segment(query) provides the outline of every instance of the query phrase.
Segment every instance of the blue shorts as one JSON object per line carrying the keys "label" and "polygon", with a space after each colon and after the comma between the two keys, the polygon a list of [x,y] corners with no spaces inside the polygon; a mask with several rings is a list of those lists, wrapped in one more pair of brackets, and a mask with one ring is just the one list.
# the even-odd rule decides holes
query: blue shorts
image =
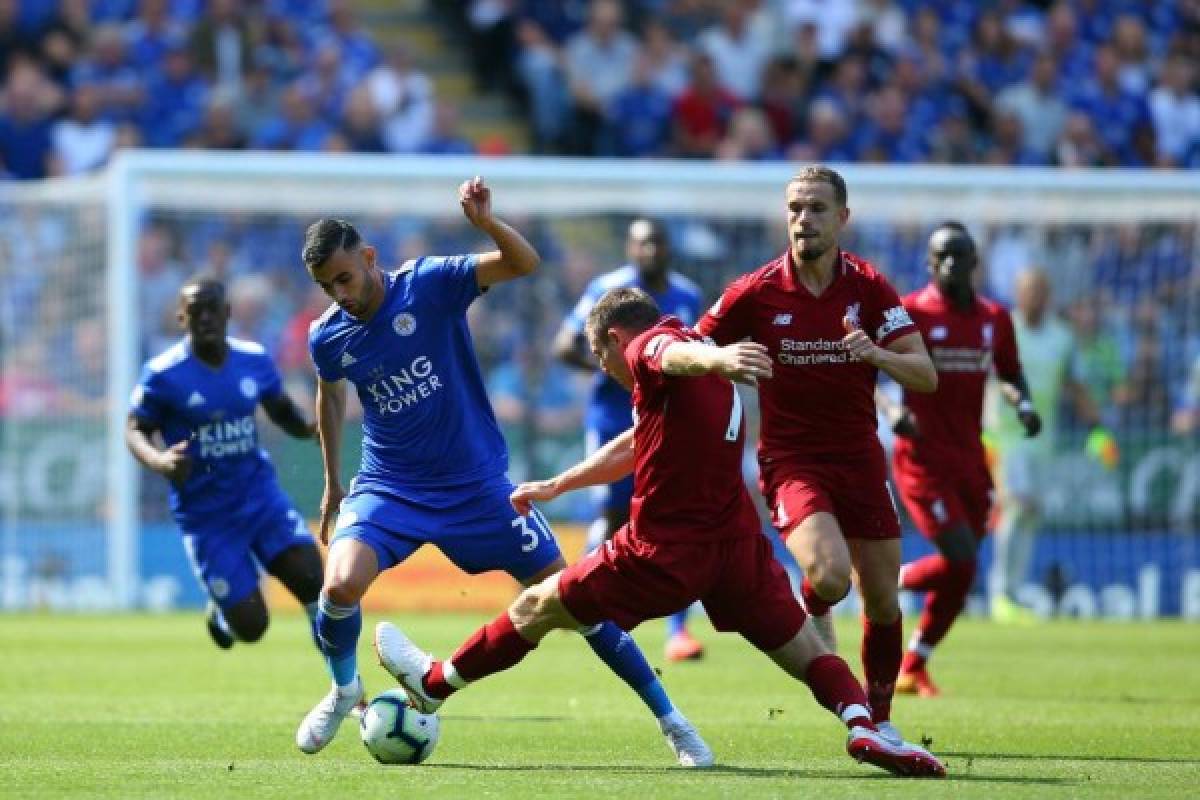
{"label": "blue shorts", "polygon": [[[607,485],[597,485],[590,489],[596,515],[612,511],[619,511],[628,515],[634,487],[634,482],[632,473],[624,478]],[[586,431],[586,450],[589,455],[593,453],[606,443],[622,433],[629,428],[618,430],[602,430],[591,428]]]}
{"label": "blue shorts", "polygon": [[561,552],[545,517],[536,509],[524,517],[517,515],[508,501],[514,485],[503,475],[467,488],[455,487],[436,505],[420,503],[392,495],[375,488],[353,488],[340,505],[334,541],[348,536],[368,544],[375,551],[380,572],[401,563],[424,544],[433,544],[455,565],[471,575],[498,569],[521,582],[538,573],[561,557]]}
{"label": "blue shorts", "polygon": [[298,545],[315,546],[315,542],[303,518],[280,492],[271,492],[265,500],[249,508],[235,506],[237,511],[201,526],[190,524],[183,529],[183,543],[194,573],[211,598],[223,609],[232,608],[259,588],[261,572],[283,552]]}

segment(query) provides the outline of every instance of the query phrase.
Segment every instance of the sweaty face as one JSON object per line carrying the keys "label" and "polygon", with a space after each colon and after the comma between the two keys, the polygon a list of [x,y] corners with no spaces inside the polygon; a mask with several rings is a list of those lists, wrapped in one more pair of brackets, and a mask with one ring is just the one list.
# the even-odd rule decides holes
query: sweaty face
{"label": "sweaty face", "polygon": [[929,241],[929,265],[936,281],[943,288],[970,287],[972,279],[972,275],[977,263],[976,249],[970,237],[957,230],[949,228],[943,228],[934,232]]}
{"label": "sweaty face", "polygon": [[178,319],[181,326],[191,338],[194,344],[208,346],[221,342],[225,339],[230,310],[223,289],[215,285],[204,284],[185,286],[179,296]]}
{"label": "sweaty face", "polygon": [[349,250],[337,250],[320,266],[310,269],[313,279],[330,298],[348,314],[361,319],[373,310],[381,287],[375,279],[375,252],[373,247],[364,246]]}
{"label": "sweaty face", "polygon": [[630,338],[622,336],[616,329],[611,328],[603,333],[590,330],[588,334],[590,348],[593,354],[597,359],[603,371],[611,378],[626,389],[631,389],[633,384],[633,375],[623,356],[624,348]]}
{"label": "sweaty face", "polygon": [[815,261],[827,252],[837,247],[840,233],[849,215],[848,209],[839,203],[833,186],[825,181],[814,180],[792,181],[786,191],[788,231],[790,245],[794,259],[798,262]]}

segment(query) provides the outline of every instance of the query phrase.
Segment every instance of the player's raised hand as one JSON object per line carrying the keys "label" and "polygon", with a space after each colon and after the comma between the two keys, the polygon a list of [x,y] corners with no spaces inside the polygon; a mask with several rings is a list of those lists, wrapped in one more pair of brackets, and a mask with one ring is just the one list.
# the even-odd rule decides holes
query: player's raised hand
{"label": "player's raised hand", "polygon": [[510,502],[515,511],[522,516],[529,515],[533,502],[543,502],[552,500],[559,495],[553,481],[548,480],[524,482],[516,487],[510,496]]}
{"label": "player's raised hand", "polygon": [[875,364],[875,355],[879,348],[861,328],[856,321],[847,316],[842,319],[846,334],[841,341],[843,348],[853,357],[871,364]]}
{"label": "player's raised hand", "polygon": [[773,371],[772,360],[766,347],[758,342],[746,341],[736,343],[719,348],[719,360],[717,371],[725,377],[736,382],[754,386],[759,380],[772,377]]}
{"label": "player's raised hand", "polygon": [[182,440],[167,448],[160,453],[158,471],[174,483],[183,484],[191,474],[192,460],[186,451],[191,440]]}
{"label": "player's raised hand", "polygon": [[345,490],[339,485],[332,485],[327,482],[325,486],[320,505],[320,515],[319,538],[322,544],[329,545],[329,530],[337,514],[341,503],[345,496]]}
{"label": "player's raised hand", "polygon": [[478,227],[490,221],[492,215],[491,204],[491,192],[480,175],[462,183],[459,188],[460,203],[464,214],[473,225]]}

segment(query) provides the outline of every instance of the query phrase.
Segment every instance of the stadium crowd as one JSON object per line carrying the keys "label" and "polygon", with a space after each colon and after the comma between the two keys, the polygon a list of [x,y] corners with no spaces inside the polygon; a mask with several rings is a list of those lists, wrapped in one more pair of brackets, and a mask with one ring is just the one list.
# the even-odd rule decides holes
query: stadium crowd
{"label": "stadium crowd", "polygon": [[[605,0],[556,2],[478,0],[430,4],[463,30],[483,89],[514,90],[526,99],[540,152],[823,160],[1200,166],[1200,1],[1061,0],[1053,3],[868,0],[822,3],[799,0]],[[90,0],[49,3],[0,0],[0,162],[11,177],[33,178],[95,169],[122,145],[329,150],[465,152],[473,145],[453,133],[453,114],[433,100],[431,84],[400,51],[382,52],[344,0]],[[1070,323],[1079,343],[1078,374],[1111,427],[1124,435],[1200,435],[1199,235],[1194,224],[978,227],[988,294],[1011,305],[1017,273],[1032,264],[1053,267],[1053,307]],[[0,304],[0,335],[7,358],[0,373],[0,413],[7,419],[102,414],[104,399],[102,276],[104,226],[95,214],[27,207],[0,220],[0,265],[39,264],[39,269],[10,269]],[[308,325],[329,303],[297,263],[306,219],[284,215],[156,214],[144,221],[137,249],[144,358],[176,339],[175,295],[186,276],[205,270],[228,283],[233,333],[266,344],[303,400],[313,382],[306,341]],[[625,218],[518,221],[551,268],[520,290],[499,286],[469,312],[491,395],[519,462],[532,456],[553,463],[575,451],[589,378],[549,359],[544,347],[590,277],[621,264]],[[776,255],[784,245],[776,221],[736,222],[681,216],[666,219],[677,268],[697,281],[710,301],[732,276]],[[388,266],[418,254],[467,252],[484,244],[458,220],[355,219]],[[845,245],[878,264],[902,293],[924,285],[926,228],[855,219]]]}
{"label": "stadium crowd", "polygon": [[989,3],[970,0],[640,0],[459,0],[451,19],[470,36],[479,86],[511,91],[524,102],[539,152],[585,155],[658,156],[723,159],[1076,166],[1200,166],[1200,112],[1196,68],[1200,60],[1200,4],[1192,0],[998,0]]}

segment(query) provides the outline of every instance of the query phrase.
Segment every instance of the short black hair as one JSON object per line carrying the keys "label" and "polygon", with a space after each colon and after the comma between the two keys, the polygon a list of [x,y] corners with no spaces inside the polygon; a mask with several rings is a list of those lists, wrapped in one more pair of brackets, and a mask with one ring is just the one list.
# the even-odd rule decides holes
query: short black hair
{"label": "short black hair", "polygon": [[354,249],[363,241],[356,228],[346,220],[334,218],[322,218],[309,226],[306,231],[302,253],[302,258],[306,268],[313,270],[325,263],[337,251]]}
{"label": "short black hair", "polygon": [[794,174],[788,183],[789,187],[792,183],[814,181],[828,183],[833,187],[836,199],[841,207],[846,207],[848,199],[848,192],[845,180],[836,170],[824,165],[813,165],[804,167]]}
{"label": "short black hair", "polygon": [[613,326],[636,332],[640,332],[649,328],[662,317],[662,313],[652,297],[642,289],[630,287],[611,289],[604,293],[588,314],[586,326],[589,335],[593,340]]}
{"label": "short black hair", "polygon": [[947,219],[935,225],[930,234],[946,229],[953,230],[971,239],[971,235],[965,224],[960,221],[952,219]]}
{"label": "short black hair", "polygon": [[179,292],[180,299],[184,292],[191,288],[202,289],[211,289],[215,290],[224,298],[226,291],[224,283],[214,275],[210,273],[197,273],[188,278],[181,286]]}

